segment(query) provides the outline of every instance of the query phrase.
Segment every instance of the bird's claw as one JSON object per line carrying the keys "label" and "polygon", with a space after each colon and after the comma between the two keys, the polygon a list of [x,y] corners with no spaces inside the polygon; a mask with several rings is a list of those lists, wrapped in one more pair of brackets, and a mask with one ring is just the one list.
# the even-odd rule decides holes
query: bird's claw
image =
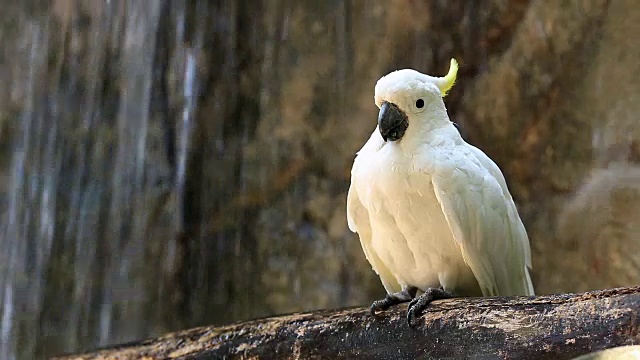
{"label": "bird's claw", "polygon": [[414,327],[412,320],[417,318],[421,316],[425,309],[429,304],[429,302],[425,301],[425,298],[421,296],[415,298],[409,303],[407,311],[407,323],[410,328]]}
{"label": "bird's claw", "polygon": [[371,314],[375,315],[376,311],[383,311],[389,309],[391,306],[410,301],[410,300],[414,299],[418,288],[410,286],[403,289],[402,291],[386,295],[384,299],[375,301],[371,304],[370,310]]}
{"label": "bird's claw", "polygon": [[386,310],[393,305],[392,300],[391,300],[389,295],[388,295],[383,299],[374,301],[371,306],[370,309],[371,314],[374,315],[378,311],[382,311]]}
{"label": "bird's claw", "polygon": [[424,293],[419,296],[414,298],[409,304],[407,312],[407,322],[409,327],[413,329],[414,325],[413,320],[421,316],[425,309],[432,302],[436,300],[443,299],[452,298],[454,295],[440,288],[428,288]]}
{"label": "bird's claw", "polygon": [[399,292],[386,295],[384,299],[378,300],[373,302],[370,308],[371,315],[375,315],[377,311],[384,311],[397,304],[409,302],[407,313],[407,320],[409,327],[413,327],[413,320],[417,318],[423,313],[425,309],[433,300],[444,299],[453,297],[453,295],[441,288],[429,288],[422,294],[416,297],[417,287],[408,287]]}

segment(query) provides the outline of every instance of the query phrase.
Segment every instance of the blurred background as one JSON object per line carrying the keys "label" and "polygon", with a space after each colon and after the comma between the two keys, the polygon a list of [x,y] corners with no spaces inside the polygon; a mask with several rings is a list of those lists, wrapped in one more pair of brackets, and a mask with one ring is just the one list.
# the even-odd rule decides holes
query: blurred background
{"label": "blurred background", "polygon": [[437,76],[446,74],[451,56],[461,64],[457,83],[446,100],[452,120],[459,124],[464,137],[492,157],[504,172],[532,241],[534,282],[538,293],[569,292],[637,284],[640,278],[640,122],[640,48],[635,34],[640,33],[640,5],[637,1],[433,0],[346,1],[234,0],[33,0],[17,1],[1,0],[0,27],[0,359],[30,359],[139,339],[193,326],[222,324],[288,312],[369,304],[385,292],[364,256],[357,236],[347,229],[345,203],[353,157],[376,126],[377,110],[372,99],[376,79],[392,70],[409,67]]}

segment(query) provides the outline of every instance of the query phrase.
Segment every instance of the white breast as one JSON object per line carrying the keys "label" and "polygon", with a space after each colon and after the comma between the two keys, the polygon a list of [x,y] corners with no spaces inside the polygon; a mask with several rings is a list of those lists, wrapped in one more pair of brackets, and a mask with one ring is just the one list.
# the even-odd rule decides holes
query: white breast
{"label": "white breast", "polygon": [[[394,144],[387,144],[359,167],[357,184],[362,203],[369,213],[372,230],[372,247],[379,257],[396,277],[399,284],[403,287],[409,285],[423,289],[443,285],[447,291],[473,295],[477,293],[475,278],[464,262],[460,248],[456,243],[436,197],[428,174],[415,169],[410,158],[399,156],[398,149],[393,148]],[[460,289],[470,286],[474,289]]]}

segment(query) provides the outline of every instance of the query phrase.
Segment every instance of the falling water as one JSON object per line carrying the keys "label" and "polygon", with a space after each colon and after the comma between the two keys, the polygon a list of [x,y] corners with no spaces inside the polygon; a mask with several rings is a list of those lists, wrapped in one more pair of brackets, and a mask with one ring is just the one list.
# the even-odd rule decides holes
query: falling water
{"label": "falling water", "polygon": [[[56,353],[148,336],[159,330],[157,325],[144,321],[157,294],[148,292],[148,278],[159,271],[160,262],[149,261],[150,246],[147,231],[150,225],[149,211],[167,189],[171,170],[152,143],[161,134],[152,132],[151,106],[155,66],[156,40],[162,3],[108,2],[95,7],[69,3],[48,16],[34,17],[25,22],[23,33],[28,34],[17,46],[29,48],[28,74],[18,86],[24,87],[24,105],[16,117],[11,149],[10,183],[0,242],[3,265],[0,269],[2,320],[0,324],[0,357],[4,359],[29,358],[36,354]],[[176,135],[178,162],[175,191],[181,196],[184,191],[184,160],[193,119],[196,58],[193,53],[179,55],[184,58],[184,108],[180,130]],[[176,233],[176,222],[164,225],[169,237]],[[150,170],[153,160],[161,163]]]}
{"label": "falling water", "polygon": [[[21,15],[15,48],[25,52],[25,75],[14,79],[15,92],[22,91],[22,105],[17,107],[10,137],[10,165],[3,170],[9,180],[2,222],[0,281],[0,357],[4,359],[28,358],[133,340],[190,325],[226,321],[260,312],[251,310],[246,273],[253,270],[243,265],[224,266],[246,258],[246,227],[226,221],[225,216],[244,218],[244,210],[228,204],[243,196],[244,186],[235,179],[247,176],[240,149],[250,141],[250,129],[256,121],[238,111],[244,105],[239,97],[236,48],[245,29],[239,29],[239,9],[234,5],[212,6],[206,1],[184,2],[78,2],[56,1],[50,10],[33,16]],[[216,100],[201,106],[213,108],[214,117],[197,109],[204,91],[212,92]],[[235,114],[245,120],[231,126],[225,123]],[[202,82],[211,76],[214,84],[203,89]],[[213,167],[205,162],[204,154],[211,153]],[[243,308],[228,305],[242,298]],[[253,46],[259,43],[253,30]]]}
{"label": "falling water", "polygon": [[[28,328],[37,328],[38,312],[42,307],[45,293],[45,278],[54,237],[55,225],[56,192],[60,162],[60,154],[56,146],[57,125],[46,122],[46,110],[43,106],[43,90],[39,88],[37,79],[43,76],[42,69],[46,58],[39,55],[41,51],[47,52],[47,23],[28,23],[29,62],[34,65],[29,69],[25,96],[27,100],[23,112],[19,116],[19,125],[14,138],[11,166],[12,177],[10,181],[8,205],[0,245],[3,265],[0,269],[0,299],[2,306],[2,320],[0,327],[0,355],[6,359],[15,359],[16,347],[16,324],[23,324]],[[25,339],[22,345],[29,353],[36,345],[32,339]]]}

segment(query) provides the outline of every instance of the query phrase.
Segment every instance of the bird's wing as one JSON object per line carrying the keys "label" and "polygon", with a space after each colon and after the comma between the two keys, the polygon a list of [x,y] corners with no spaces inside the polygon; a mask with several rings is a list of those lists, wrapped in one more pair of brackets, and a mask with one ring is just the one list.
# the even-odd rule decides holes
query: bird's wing
{"label": "bird's wing", "polygon": [[526,265],[528,269],[532,268],[530,245],[526,230],[518,214],[517,209],[507,186],[506,181],[499,167],[483,152],[477,148],[471,145],[468,145],[471,150],[484,167],[489,170],[490,173],[498,182],[505,198],[507,198],[510,205],[508,208],[510,218],[515,220],[512,223],[516,237],[520,239],[524,242],[524,246]]}
{"label": "bird's wing", "polygon": [[388,293],[392,293],[401,291],[401,287],[396,278],[379,257],[372,245],[372,230],[368,211],[361,201],[357,191],[357,183],[358,179],[356,175],[362,159],[378,149],[382,140],[376,130],[371,138],[359,152],[352,169],[351,183],[347,197],[347,216],[348,226],[351,231],[358,233],[363,250],[374,271],[380,276],[383,285]]}
{"label": "bird's wing", "polygon": [[530,252],[528,238],[502,175],[496,165],[481,151],[464,146],[459,148],[465,150],[445,154],[437,158],[447,159],[436,164],[430,171],[435,194],[455,239],[462,251],[464,259],[473,272],[485,296],[510,295],[533,295],[533,288],[528,272],[530,265]]}

